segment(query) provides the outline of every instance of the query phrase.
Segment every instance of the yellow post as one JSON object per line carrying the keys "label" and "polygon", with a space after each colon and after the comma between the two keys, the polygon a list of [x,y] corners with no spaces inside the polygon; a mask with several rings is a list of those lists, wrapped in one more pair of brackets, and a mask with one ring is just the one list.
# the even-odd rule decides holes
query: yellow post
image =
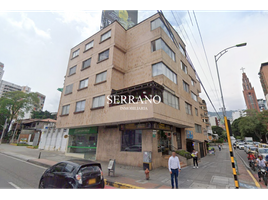
{"label": "yellow post", "polygon": [[231,163],[233,172],[234,180],[236,188],[237,189],[239,189],[239,185],[238,178],[236,172],[234,160],[233,151],[231,142],[229,128],[227,120],[227,118],[228,117],[224,116],[225,125],[227,134],[227,138],[229,146],[230,155],[231,159]]}

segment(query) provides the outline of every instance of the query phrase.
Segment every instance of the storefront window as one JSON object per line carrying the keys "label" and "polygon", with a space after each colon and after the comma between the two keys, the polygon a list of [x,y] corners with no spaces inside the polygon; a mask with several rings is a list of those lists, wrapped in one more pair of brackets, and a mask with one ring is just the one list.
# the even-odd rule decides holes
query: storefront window
{"label": "storefront window", "polygon": [[95,160],[96,158],[97,143],[98,131],[98,127],[87,127],[83,128],[69,129],[68,135],[69,135],[68,149],[67,152],[70,153],[75,153],[84,154],[84,156],[86,159]]}
{"label": "storefront window", "polygon": [[83,153],[96,152],[97,142],[97,134],[93,133],[95,134],[84,134],[70,135],[69,141],[69,145],[68,146],[70,149],[69,153]]}
{"label": "storefront window", "polygon": [[121,147],[121,151],[139,152],[143,151],[142,150],[142,131],[140,130],[126,130],[122,132],[122,138]]}

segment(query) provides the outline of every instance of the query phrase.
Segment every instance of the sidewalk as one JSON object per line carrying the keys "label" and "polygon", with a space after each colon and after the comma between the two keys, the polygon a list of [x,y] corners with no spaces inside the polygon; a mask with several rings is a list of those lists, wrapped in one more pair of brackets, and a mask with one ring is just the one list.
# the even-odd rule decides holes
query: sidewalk
{"label": "sidewalk", "polygon": [[[182,169],[179,175],[179,189],[231,189],[235,188],[229,153],[228,144],[224,144],[222,151],[216,151],[216,155],[208,155],[200,160],[198,169],[193,169],[192,166],[188,166]],[[121,165],[116,163],[115,170],[115,177],[108,176],[108,162],[99,161],[102,165],[104,176],[106,179],[106,184],[116,186],[122,188],[135,188],[158,189],[167,189],[171,188],[170,175],[167,168],[162,167],[155,169],[150,172],[150,180],[146,180],[145,177],[144,170],[140,167],[134,167]],[[0,153],[12,156],[29,162],[48,167],[61,161],[72,159],[74,157],[67,157],[64,153],[35,149],[31,149],[20,146],[14,146],[7,144],[0,144]],[[238,176],[241,183],[240,188],[254,188],[254,182],[248,173],[248,177],[247,174],[246,167],[238,161],[239,171],[241,175]],[[38,159],[39,154],[41,151],[41,157]]]}

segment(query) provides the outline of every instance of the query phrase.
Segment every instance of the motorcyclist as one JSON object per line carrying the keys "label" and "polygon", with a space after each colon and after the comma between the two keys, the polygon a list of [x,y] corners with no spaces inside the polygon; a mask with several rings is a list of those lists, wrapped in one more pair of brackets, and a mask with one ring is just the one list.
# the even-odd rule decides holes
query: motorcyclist
{"label": "motorcyclist", "polygon": [[262,169],[266,167],[266,161],[264,160],[262,155],[260,155],[258,159],[256,161],[256,166],[258,166],[258,172],[259,182],[261,182],[261,169]]}
{"label": "motorcyclist", "polygon": [[255,160],[256,159],[253,153],[254,152],[249,151],[248,156],[247,155],[248,160]]}
{"label": "motorcyclist", "polygon": [[254,164],[254,162],[256,158],[253,153],[254,152],[249,151],[248,154],[247,159],[248,157],[249,165],[251,167],[251,169]]}

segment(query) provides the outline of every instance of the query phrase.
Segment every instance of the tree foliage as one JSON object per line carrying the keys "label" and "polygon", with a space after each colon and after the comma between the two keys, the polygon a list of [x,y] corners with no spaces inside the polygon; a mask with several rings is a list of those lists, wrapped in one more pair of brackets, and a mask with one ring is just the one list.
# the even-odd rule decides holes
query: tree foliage
{"label": "tree foliage", "polygon": [[3,95],[0,99],[0,112],[2,116],[6,121],[7,118],[7,126],[5,130],[5,132],[7,132],[12,121],[17,119],[18,117],[22,117],[24,116],[24,112],[28,112],[33,106],[38,108],[39,104],[39,99],[36,93],[30,93],[28,94],[21,91],[11,91],[13,92],[8,92]]}
{"label": "tree foliage", "polygon": [[219,138],[222,134],[223,136],[224,130],[224,129],[220,127],[216,126],[212,126],[212,130],[214,134],[218,134]]}
{"label": "tree foliage", "polygon": [[31,118],[34,119],[46,119],[48,118],[57,120],[56,119],[56,115],[54,115],[50,112],[46,110],[47,111],[32,111],[31,114]]}
{"label": "tree foliage", "polygon": [[242,117],[239,118],[234,120],[231,126],[233,136],[236,138],[239,137],[241,137],[241,133],[239,129],[239,123],[242,118]]}
{"label": "tree foliage", "polygon": [[267,135],[268,115],[268,111],[265,110],[261,112],[257,112],[256,110],[246,110],[247,116],[245,117],[241,117],[238,124],[239,130],[241,134],[242,137],[252,137],[256,138],[256,137],[260,140],[264,137],[265,137],[267,141]]}

